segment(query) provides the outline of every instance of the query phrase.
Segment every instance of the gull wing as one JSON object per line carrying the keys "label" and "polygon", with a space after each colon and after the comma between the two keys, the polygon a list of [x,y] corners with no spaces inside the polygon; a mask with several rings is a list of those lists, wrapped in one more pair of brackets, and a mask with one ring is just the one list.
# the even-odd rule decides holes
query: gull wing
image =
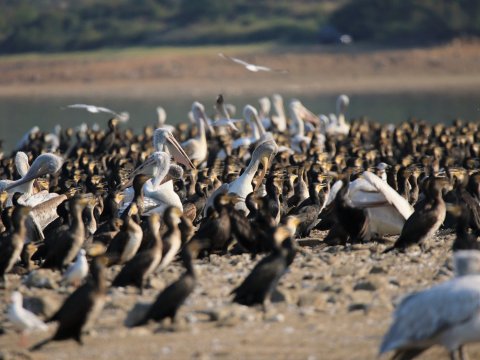
{"label": "gull wing", "polygon": [[254,65],[234,57],[231,57],[222,53],[219,53],[218,55],[223,58],[234,62],[241,65],[245,66]]}

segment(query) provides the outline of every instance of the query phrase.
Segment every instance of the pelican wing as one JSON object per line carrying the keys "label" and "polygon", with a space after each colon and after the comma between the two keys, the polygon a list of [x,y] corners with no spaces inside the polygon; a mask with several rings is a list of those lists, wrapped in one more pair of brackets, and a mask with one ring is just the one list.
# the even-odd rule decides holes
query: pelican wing
{"label": "pelican wing", "polygon": [[409,204],[407,200],[400,195],[384,181],[376,175],[370,172],[366,171],[362,174],[378,191],[382,193],[386,200],[397,209],[402,216],[407,219],[412,215],[414,211],[413,207]]}
{"label": "pelican wing", "polygon": [[182,143],[182,147],[187,155],[189,153],[189,157],[192,161],[195,160],[202,162],[205,160],[206,155],[204,150],[203,145],[200,140],[193,138]]}
{"label": "pelican wing", "polygon": [[58,206],[67,199],[66,195],[62,194],[45,201],[33,207],[32,212],[31,210],[30,215],[39,226],[43,229],[58,217],[58,215],[56,211]]}
{"label": "pelican wing", "polygon": [[343,184],[341,180],[337,180],[331,188],[329,194],[328,193],[328,198],[326,202],[326,206],[330,205],[334,200],[339,190],[342,188]]}
{"label": "pelican wing", "polygon": [[394,314],[394,322],[385,336],[380,348],[380,354],[391,350],[408,347],[428,340],[455,326],[463,323],[478,315],[480,308],[480,275],[467,275],[446,282],[426,290],[409,295],[402,300]]}

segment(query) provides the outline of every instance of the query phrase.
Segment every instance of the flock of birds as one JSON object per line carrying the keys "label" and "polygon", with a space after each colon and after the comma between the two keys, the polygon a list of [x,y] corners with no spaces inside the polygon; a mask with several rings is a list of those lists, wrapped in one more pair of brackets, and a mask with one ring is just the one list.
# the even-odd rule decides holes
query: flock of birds
{"label": "flock of birds", "polygon": [[[119,124],[128,120],[128,115],[92,105],[76,104],[69,107],[113,115],[106,131],[83,126],[46,133],[36,129],[25,136],[12,156],[0,159],[0,229],[0,281],[9,290],[10,273],[27,274],[39,267],[62,272],[64,284],[76,286],[58,311],[45,322],[59,322],[54,335],[30,348],[36,351],[52,341],[73,339],[82,344],[82,332],[98,316],[110,287],[136,286],[141,293],[149,276],[167,269],[178,258],[186,269],[180,277],[160,292],[143,317],[130,326],[142,326],[150,321],[175,320],[178,309],[196,286],[195,259],[209,254],[250,253],[253,260],[261,257],[249,275],[231,292],[233,302],[249,306],[260,305],[267,309],[272,292],[293,261],[298,251],[297,239],[308,236],[315,229],[328,231],[321,247],[368,242],[386,243],[385,236],[398,235],[397,240],[383,252],[396,253],[418,244],[423,251],[429,251],[429,242],[440,227],[457,231],[453,251],[475,253],[480,226],[480,131],[477,123],[430,124],[413,119],[395,126],[358,119],[347,122],[344,115],[350,100],[345,94],[338,97],[336,114],[315,115],[296,98],[285,105],[282,97],[277,94],[259,99],[259,110],[251,105],[244,106],[243,117],[236,118],[235,109],[219,95],[214,105],[215,114],[210,118],[201,102],[193,102],[188,121],[174,126],[166,124],[166,112],[159,107],[157,127],[146,127],[139,135],[128,129],[120,130]],[[480,340],[480,275],[468,270],[447,282],[405,297],[395,312],[393,323],[381,344],[380,353],[395,351],[394,359],[411,359],[434,345],[444,345],[452,358],[464,358],[463,344]],[[45,323],[22,306],[22,294],[13,290],[7,319],[21,332],[47,329]],[[105,275],[106,267],[114,265],[121,269],[109,284]]]}

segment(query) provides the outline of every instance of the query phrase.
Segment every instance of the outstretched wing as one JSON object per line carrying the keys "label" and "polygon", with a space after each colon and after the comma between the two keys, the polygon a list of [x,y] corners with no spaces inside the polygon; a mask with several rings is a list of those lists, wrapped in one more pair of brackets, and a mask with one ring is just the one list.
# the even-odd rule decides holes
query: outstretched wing
{"label": "outstretched wing", "polygon": [[237,58],[233,57],[231,57],[222,53],[219,53],[218,55],[223,58],[234,62],[241,65],[246,66],[253,65],[249,63]]}

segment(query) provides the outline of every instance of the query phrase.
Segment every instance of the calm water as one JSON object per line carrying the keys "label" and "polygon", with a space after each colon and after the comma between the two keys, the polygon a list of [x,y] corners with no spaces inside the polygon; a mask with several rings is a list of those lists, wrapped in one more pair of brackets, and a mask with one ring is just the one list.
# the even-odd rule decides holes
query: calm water
{"label": "calm water", "polygon": [[[170,99],[165,98],[153,99],[131,99],[91,98],[87,97],[79,98],[58,97],[54,98],[34,98],[30,97],[0,98],[0,138],[4,140],[4,146],[5,150],[11,150],[24,133],[36,124],[43,130],[51,130],[57,123],[66,128],[75,126],[85,122],[89,124],[97,123],[104,128],[109,117],[105,114],[91,114],[81,110],[62,109],[66,104],[83,103],[105,106],[116,111],[129,111],[131,119],[128,125],[138,131],[145,125],[154,123],[156,119],[156,107],[161,104],[166,110],[168,115],[167,122],[173,124],[187,120],[187,114],[194,100],[199,100],[204,104],[208,114],[212,112],[216,94],[210,97],[194,98],[189,97]],[[392,123],[399,122],[413,116],[432,122],[448,122],[457,117],[472,121],[480,120],[480,90],[476,93],[432,94],[424,93],[417,95],[412,94],[364,95],[352,95],[349,109],[347,114],[348,118],[366,115],[371,119],[383,122]],[[334,112],[336,95],[309,95],[297,96],[305,105],[315,113],[327,113]],[[227,102],[231,102],[237,106],[237,116],[241,116],[242,107],[248,103],[258,106],[257,97],[247,97],[227,98]],[[288,101],[292,97],[284,94],[284,99]]]}

